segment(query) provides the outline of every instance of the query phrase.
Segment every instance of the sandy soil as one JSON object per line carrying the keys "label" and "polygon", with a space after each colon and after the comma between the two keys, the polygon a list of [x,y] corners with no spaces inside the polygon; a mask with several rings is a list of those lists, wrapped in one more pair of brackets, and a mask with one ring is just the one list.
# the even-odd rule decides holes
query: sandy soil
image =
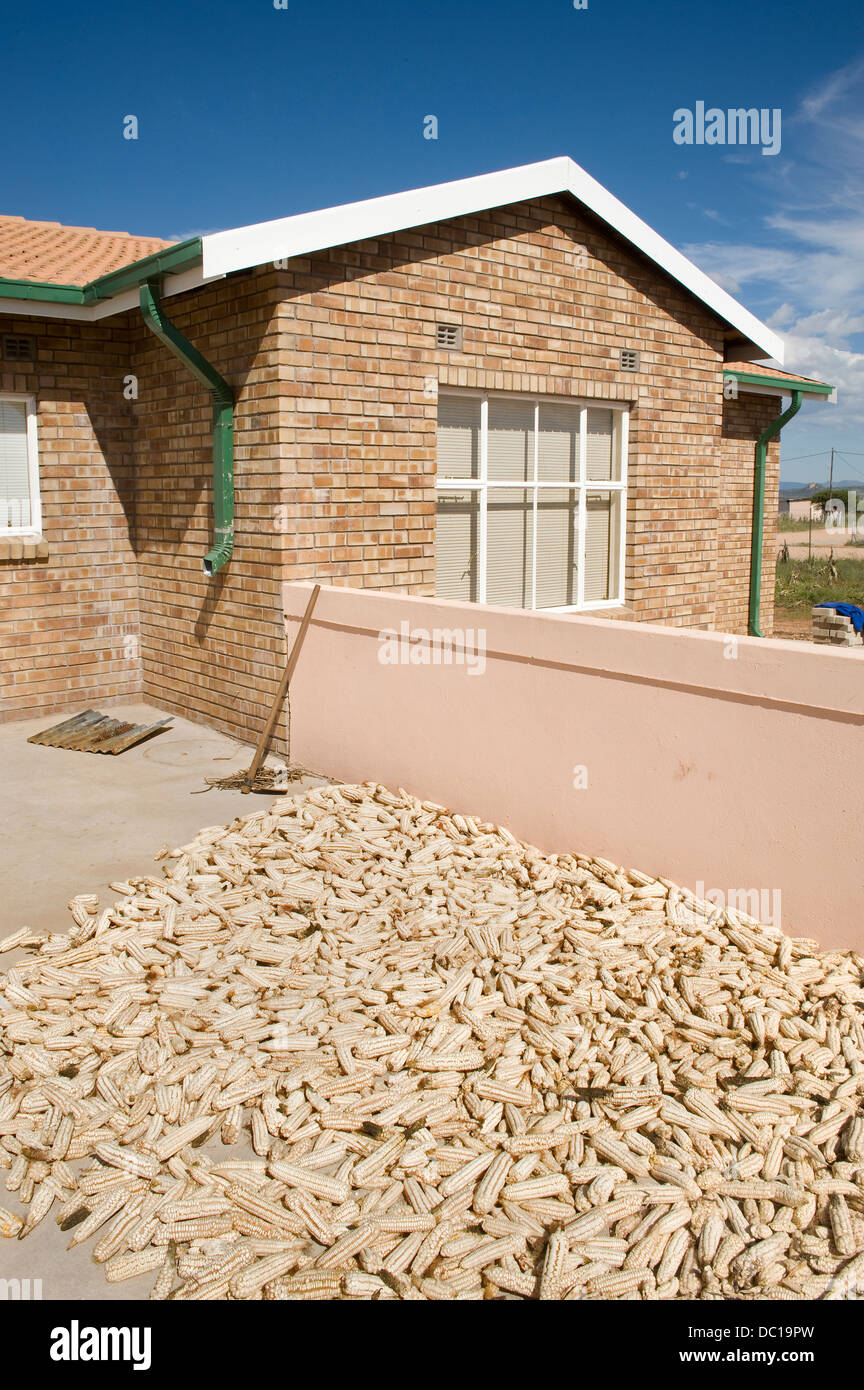
{"label": "sandy soil", "polygon": [[[814,526],[812,536],[812,553],[818,557],[827,559],[832,550],[835,558],[852,558],[864,564],[864,545],[849,545],[849,533],[841,533]],[[808,532],[779,532],[776,546],[778,555],[783,546],[784,542],[788,543],[790,557],[796,559],[806,558],[810,552]]]}
{"label": "sandy soil", "polygon": [[786,640],[812,641],[811,615],[809,611],[799,612],[795,610],[790,611],[775,607],[773,633],[773,637]]}

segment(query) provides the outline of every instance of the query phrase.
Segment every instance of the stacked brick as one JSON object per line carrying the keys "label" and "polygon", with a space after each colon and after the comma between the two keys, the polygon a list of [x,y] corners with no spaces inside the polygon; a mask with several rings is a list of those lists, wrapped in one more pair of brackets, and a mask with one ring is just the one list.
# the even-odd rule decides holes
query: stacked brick
{"label": "stacked brick", "polygon": [[812,610],[812,636],[815,643],[825,643],[837,646],[860,648],[864,645],[864,635],[855,631],[851,618],[830,609],[814,606]]}

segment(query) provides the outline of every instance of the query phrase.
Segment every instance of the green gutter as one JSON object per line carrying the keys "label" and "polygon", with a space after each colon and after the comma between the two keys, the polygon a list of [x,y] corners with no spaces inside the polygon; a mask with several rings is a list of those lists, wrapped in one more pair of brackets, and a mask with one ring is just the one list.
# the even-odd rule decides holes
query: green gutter
{"label": "green gutter", "polygon": [[830,396],[835,388],[829,385],[814,381],[800,381],[787,377],[777,377],[744,372],[737,370],[724,370],[724,375],[743,383],[762,386],[775,390],[781,390],[787,393],[791,390],[799,390],[805,393],[820,396]]}
{"label": "green gutter", "polygon": [[158,284],[146,281],[140,288],[139,302],[146,325],[210,393],[213,401],[213,482],[214,542],[204,559],[204,570],[211,575],[217,573],[229,560],[233,552],[234,530],[233,392],[228,384],[216,370],[165,316],[160,301]]}
{"label": "green gutter", "polygon": [[175,274],[202,262],[202,244],[200,238],[195,237],[176,244],[141,260],[99,277],[85,286],[85,303],[108,298],[125,290],[139,287],[144,281],[158,279],[167,274]]}
{"label": "green gutter", "polygon": [[0,277],[0,297],[36,301],[45,301],[66,304],[84,305],[84,288],[78,286],[62,285],[16,279],[7,279]]}
{"label": "green gutter", "polygon": [[202,260],[202,244],[199,237],[188,239],[100,277],[82,286],[60,285],[22,279],[7,279],[0,277],[0,298],[9,298],[66,304],[89,305],[112,297],[126,290],[138,288],[144,282],[200,265]]}
{"label": "green gutter", "polygon": [[791,393],[793,403],[758,438],[755,449],[753,506],[749,594],[748,634],[762,638],[760,619],[767,447],[771,439],[778,436],[784,425],[796,415],[800,409],[805,395],[827,398],[833,394],[835,387],[819,382],[725,368],[723,375],[746,385],[764,387],[771,391]]}
{"label": "green gutter", "polygon": [[759,623],[760,615],[764,522],[766,460],[768,444],[800,410],[806,388],[792,389],[792,404],[759,435],[755,450],[753,509],[749,601],[748,634],[763,638]]}

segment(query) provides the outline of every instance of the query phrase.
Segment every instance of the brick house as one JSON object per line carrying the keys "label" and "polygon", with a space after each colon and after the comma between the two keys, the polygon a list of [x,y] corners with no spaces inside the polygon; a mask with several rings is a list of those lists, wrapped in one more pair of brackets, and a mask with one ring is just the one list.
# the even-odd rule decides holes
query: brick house
{"label": "brick house", "polygon": [[752,618],[770,635],[779,451],[776,438],[766,446],[761,597],[752,608],[754,449],[789,395],[827,396],[831,388],[759,364],[782,356],[782,341],[567,158],[176,243],[4,217],[0,230],[0,717],[12,718],[136,695],[248,739],[261,724],[284,657],[282,581],[308,579],[503,604],[742,632]]}

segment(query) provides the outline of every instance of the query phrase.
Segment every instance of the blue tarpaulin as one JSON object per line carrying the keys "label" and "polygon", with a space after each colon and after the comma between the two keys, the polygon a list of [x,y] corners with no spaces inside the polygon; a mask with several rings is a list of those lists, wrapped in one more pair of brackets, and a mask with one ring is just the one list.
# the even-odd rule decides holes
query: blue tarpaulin
{"label": "blue tarpaulin", "polygon": [[838,613],[851,619],[855,631],[860,634],[864,631],[864,609],[855,605],[843,602],[835,602],[827,601],[814,606],[832,609]]}

